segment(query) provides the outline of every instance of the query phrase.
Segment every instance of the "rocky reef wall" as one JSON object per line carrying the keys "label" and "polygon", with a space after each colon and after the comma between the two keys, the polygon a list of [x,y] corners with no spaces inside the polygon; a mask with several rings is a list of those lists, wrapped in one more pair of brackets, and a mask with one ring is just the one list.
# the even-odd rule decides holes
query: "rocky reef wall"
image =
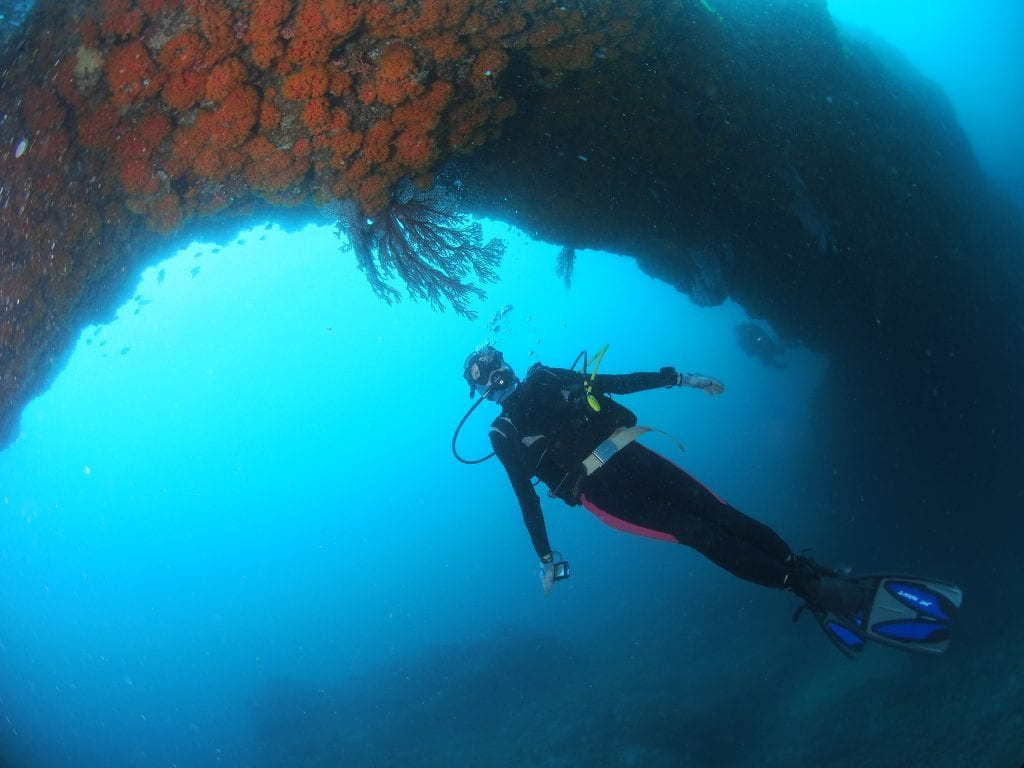
{"label": "rocky reef wall", "polygon": [[784,334],[832,355],[833,378],[821,428],[838,462],[885,444],[892,473],[909,471],[905,455],[923,446],[949,445],[939,464],[954,469],[966,447],[990,457],[991,474],[1010,468],[1019,416],[1013,384],[1021,382],[1020,262],[1024,232],[1019,213],[991,192],[943,95],[893,58],[837,33],[823,0],[632,2],[516,0],[397,0],[383,4],[326,0],[104,0],[94,3],[42,0],[0,56],[0,440],[12,439],[22,405],[47,385],[83,323],[110,312],[118,296],[169,238],[229,229],[269,210],[300,221],[331,205],[348,212],[349,233],[366,246],[360,263],[373,281],[397,274],[416,292],[465,311],[466,274],[485,276],[494,251],[467,238],[446,264],[393,241],[409,216],[430,227],[449,214],[424,202],[437,178],[459,179],[462,209],[507,220],[573,254],[590,247],[631,254],[649,272],[708,305],[731,297]]}
{"label": "rocky reef wall", "polygon": [[[468,153],[495,137],[518,104],[502,89],[503,74],[513,56],[539,79],[547,72],[593,66],[597,50],[612,58],[642,46],[642,31],[652,3],[434,0],[371,3],[336,0],[103,0],[97,2],[40,1],[0,55],[0,371],[0,442],[11,440],[21,406],[49,382],[81,323],[104,312],[160,236],[221,226],[267,206],[310,210],[344,201],[365,220],[394,221],[394,207],[409,203],[407,188],[430,189],[434,171],[453,155]],[[369,271],[410,276],[457,303],[465,264],[394,263],[395,256],[410,253],[375,249],[362,264]],[[490,254],[485,246],[473,250],[472,231],[465,232],[467,247],[455,255]],[[368,245],[389,242],[377,232],[356,232]],[[420,205],[435,226],[445,207]]]}

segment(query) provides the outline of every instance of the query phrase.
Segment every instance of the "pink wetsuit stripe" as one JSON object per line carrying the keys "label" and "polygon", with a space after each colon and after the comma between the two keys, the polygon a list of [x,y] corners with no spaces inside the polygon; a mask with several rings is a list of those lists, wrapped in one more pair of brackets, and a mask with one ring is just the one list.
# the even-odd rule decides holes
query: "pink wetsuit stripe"
{"label": "pink wetsuit stripe", "polygon": [[670,534],[660,531],[643,527],[623,520],[605,511],[588,500],[584,494],[580,498],[582,505],[603,522],[614,529],[628,533],[668,542],[678,543],[678,539]]}

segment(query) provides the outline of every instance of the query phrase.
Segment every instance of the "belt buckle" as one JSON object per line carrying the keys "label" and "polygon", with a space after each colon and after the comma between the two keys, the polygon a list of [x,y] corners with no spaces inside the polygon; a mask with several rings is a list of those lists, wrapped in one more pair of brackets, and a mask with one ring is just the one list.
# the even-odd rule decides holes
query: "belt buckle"
{"label": "belt buckle", "polygon": [[593,450],[593,455],[602,465],[608,461],[617,451],[618,447],[610,437],[604,441]]}

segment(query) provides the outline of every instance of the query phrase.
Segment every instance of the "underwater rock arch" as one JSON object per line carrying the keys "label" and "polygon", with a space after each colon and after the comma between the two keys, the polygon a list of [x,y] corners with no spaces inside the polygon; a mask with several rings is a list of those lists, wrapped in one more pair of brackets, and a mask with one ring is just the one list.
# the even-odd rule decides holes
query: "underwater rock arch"
{"label": "underwater rock arch", "polygon": [[[633,255],[644,269],[708,305],[732,297],[784,334],[836,355],[848,379],[880,390],[910,380],[905,402],[917,418],[943,417],[944,404],[960,393],[955,365],[992,366],[990,355],[974,343],[979,333],[1012,328],[1002,346],[1020,350],[1021,330],[1008,326],[1020,277],[1011,257],[1022,241],[1019,216],[991,194],[949,106],[917,77],[895,70],[864,45],[840,37],[822,0],[794,1],[430,0],[360,3],[337,0],[41,0],[1,54],[0,72],[0,445],[15,437],[20,409],[52,379],[82,325],[110,313],[144,264],[176,237],[234,231],[257,216],[312,221],[324,205],[344,201],[370,220],[387,220],[402,188],[429,189],[440,174],[460,179],[463,210],[509,221],[538,236],[576,250],[599,248]],[[466,263],[426,278],[465,286]],[[388,269],[368,251],[364,269]],[[1005,293],[977,300],[995,285]]]}

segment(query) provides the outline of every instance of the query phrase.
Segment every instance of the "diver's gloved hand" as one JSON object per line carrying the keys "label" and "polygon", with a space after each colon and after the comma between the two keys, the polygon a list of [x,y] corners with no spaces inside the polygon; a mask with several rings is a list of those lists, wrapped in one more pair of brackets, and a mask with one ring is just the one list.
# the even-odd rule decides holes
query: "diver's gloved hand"
{"label": "diver's gloved hand", "polygon": [[555,565],[553,553],[548,553],[540,558],[540,577],[542,588],[546,597],[550,595],[555,581]]}
{"label": "diver's gloved hand", "polygon": [[678,386],[682,386],[695,388],[703,390],[709,395],[714,396],[722,394],[725,389],[724,384],[714,378],[698,374],[680,373],[678,376]]}

